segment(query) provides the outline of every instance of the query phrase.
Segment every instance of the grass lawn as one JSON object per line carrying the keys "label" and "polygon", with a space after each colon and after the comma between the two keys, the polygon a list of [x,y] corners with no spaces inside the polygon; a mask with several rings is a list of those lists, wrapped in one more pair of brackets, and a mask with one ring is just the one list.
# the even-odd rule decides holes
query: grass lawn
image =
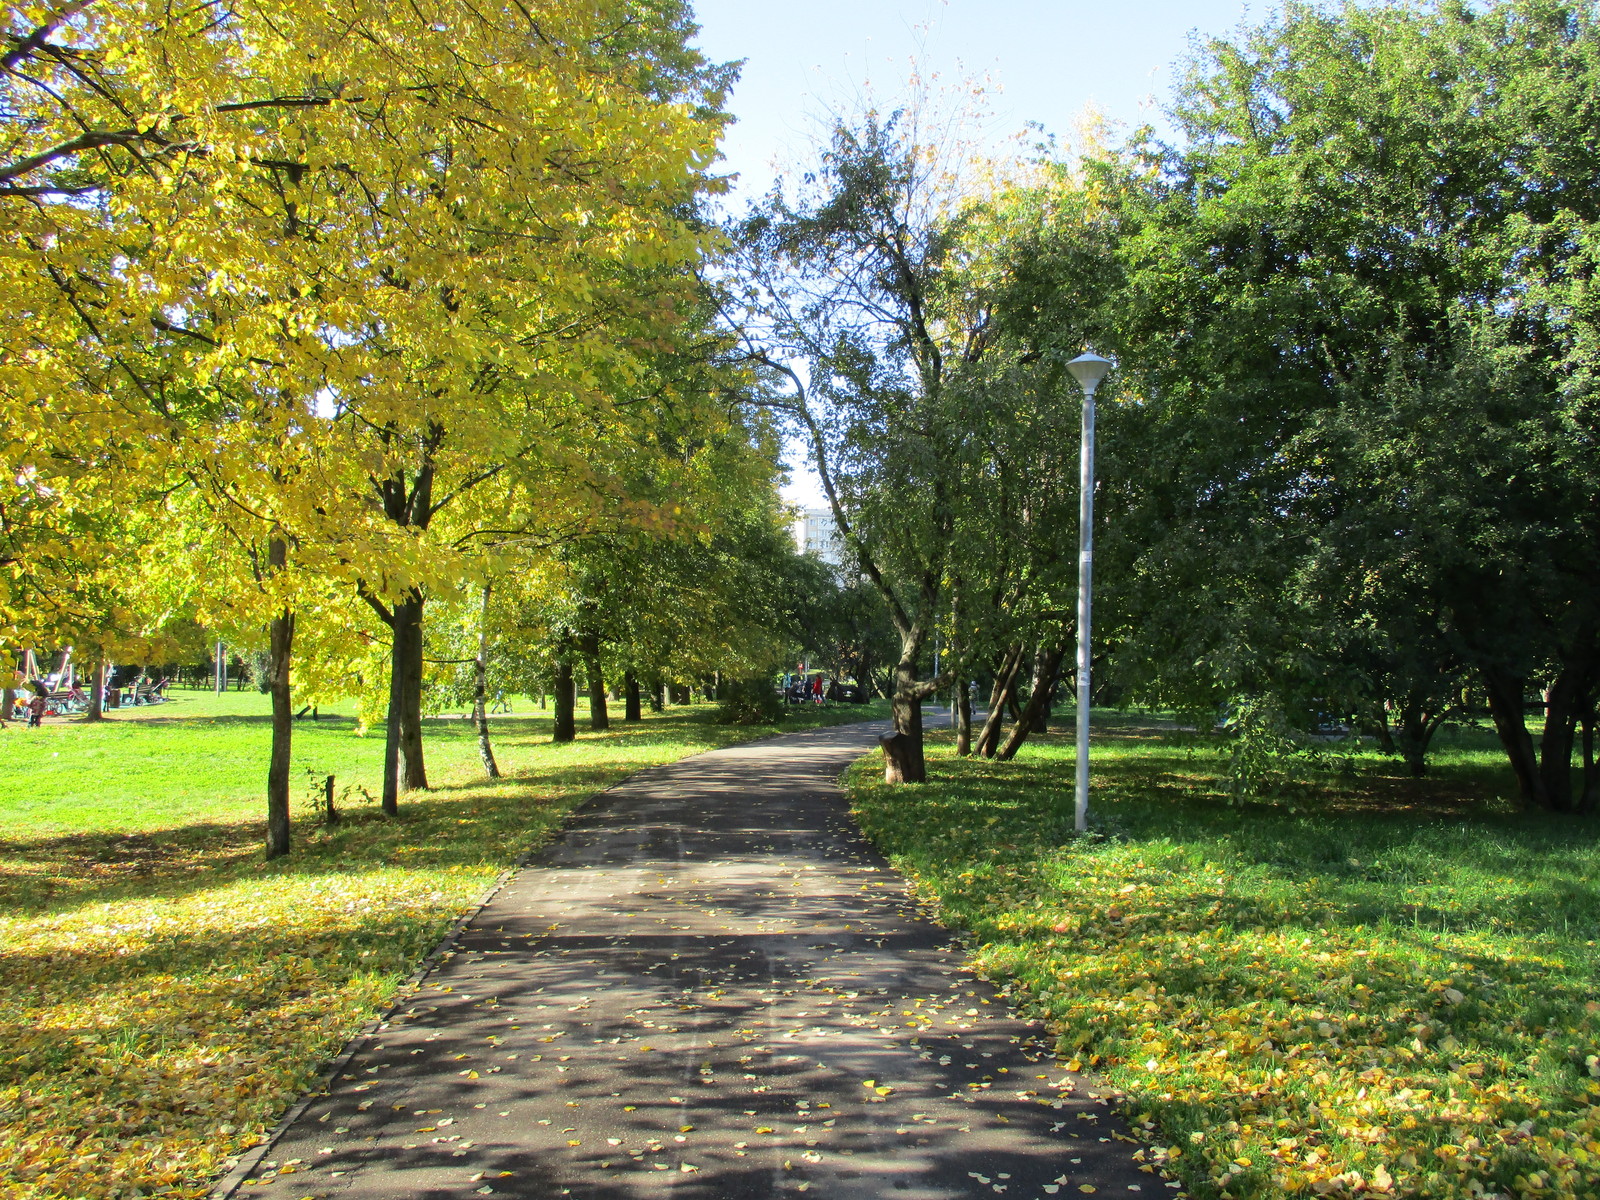
{"label": "grass lawn", "polygon": [[1058,1032],[1063,1056],[1094,1066],[1125,1094],[1126,1113],[1147,1135],[1146,1157],[1168,1163],[1196,1197],[1600,1197],[1600,827],[1591,821],[1512,814],[1509,776],[1489,734],[1467,731],[1447,737],[1434,774],[1419,782],[1370,750],[1339,756],[1272,802],[1228,804],[1223,750],[1216,740],[1108,713],[1096,735],[1093,782],[1099,830],[1083,840],[1070,836],[1074,754],[1070,733],[1033,741],[1009,764],[957,759],[948,743],[934,747],[925,788],[887,789],[869,759],[852,769],[849,780],[862,825],[950,924],[970,931],[976,964]]}
{"label": "grass lawn", "polygon": [[[551,745],[547,715],[495,717],[494,740],[504,779],[484,780],[469,722],[429,720],[425,734],[432,790],[403,798],[401,818],[390,821],[352,790],[337,826],[318,825],[308,803],[297,805],[293,855],[269,864],[261,860],[263,792],[270,730],[265,696],[177,692],[173,703],[117,713],[100,726],[73,720],[0,730],[0,1197],[40,1200],[204,1196],[210,1179],[266,1131],[347,1039],[378,1012],[450,924],[519,853],[545,840],[583,799],[636,769],[777,731],[710,724],[708,706],[681,707],[562,746]],[[382,736],[359,737],[346,717],[296,723],[294,780],[336,775],[337,786],[379,791]],[[878,705],[800,711],[783,728],[883,716]]]}

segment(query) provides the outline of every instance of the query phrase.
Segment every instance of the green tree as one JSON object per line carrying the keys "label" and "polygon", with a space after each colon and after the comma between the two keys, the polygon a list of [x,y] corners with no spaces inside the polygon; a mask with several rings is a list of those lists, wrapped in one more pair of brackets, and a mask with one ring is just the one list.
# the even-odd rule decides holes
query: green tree
{"label": "green tree", "polygon": [[[1600,150],[1590,135],[1600,47],[1589,6],[1520,0],[1490,5],[1287,6],[1280,19],[1201,51],[1176,102],[1185,146],[1145,149],[1152,186],[1126,205],[1128,283],[1115,346],[1145,402],[1122,435],[1150,463],[1118,519],[1138,534],[1114,569],[1127,581],[1125,667],[1147,694],[1202,707],[1228,695],[1360,693],[1412,707],[1420,730],[1438,715],[1437,678],[1465,662],[1482,682],[1526,804],[1563,810],[1575,804],[1570,768],[1575,727],[1592,711],[1600,620],[1594,494],[1592,269]],[[1524,701],[1543,682],[1549,700],[1539,756],[1523,721]]]}
{"label": "green tree", "polygon": [[894,780],[924,780],[921,704],[940,684],[922,677],[923,660],[945,608],[946,570],[955,530],[957,477],[965,429],[948,382],[960,369],[963,347],[979,331],[963,327],[939,306],[939,282],[951,246],[948,225],[958,202],[935,149],[924,142],[915,113],[867,114],[854,123],[836,122],[818,165],[792,197],[776,190],[742,227],[747,272],[760,298],[746,329],[754,360],[764,368],[772,403],[793,418],[808,443],[840,534],[863,577],[882,597],[900,642],[891,697],[895,733],[887,774]]}

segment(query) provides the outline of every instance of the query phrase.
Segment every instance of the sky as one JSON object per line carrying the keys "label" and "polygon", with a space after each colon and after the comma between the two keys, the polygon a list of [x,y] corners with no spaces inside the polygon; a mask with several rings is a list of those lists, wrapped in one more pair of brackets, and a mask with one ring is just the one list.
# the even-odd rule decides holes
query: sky
{"label": "sky", "polygon": [[1245,17],[1262,20],[1269,8],[1258,3],[1253,10],[1238,0],[1117,0],[1095,3],[1072,0],[695,0],[701,50],[713,61],[745,60],[729,106],[737,121],[725,139],[726,167],[743,175],[741,190],[759,194],[773,178],[772,162],[804,160],[817,115],[832,107],[849,106],[866,84],[877,97],[892,98],[915,61],[948,81],[989,76],[998,87],[990,102],[998,126],[1008,132],[1037,121],[1046,131],[1068,136],[1090,105],[1130,128],[1147,120],[1159,123],[1159,109],[1170,94],[1175,65],[1187,50],[1191,33],[1227,34]]}
{"label": "sky", "polygon": [[[856,109],[863,94],[888,109],[915,67],[948,83],[987,77],[993,86],[987,102],[995,142],[1033,122],[1068,141],[1091,108],[1127,130],[1149,121],[1157,126],[1192,35],[1223,35],[1269,14],[1269,5],[1248,6],[1237,0],[886,0],[695,0],[701,51],[714,61],[745,60],[728,108],[737,119],[724,140],[725,170],[740,174],[733,208],[763,193],[783,167],[804,164],[824,113]],[[821,503],[815,480],[792,451],[793,482],[784,490],[787,500],[811,508]]]}

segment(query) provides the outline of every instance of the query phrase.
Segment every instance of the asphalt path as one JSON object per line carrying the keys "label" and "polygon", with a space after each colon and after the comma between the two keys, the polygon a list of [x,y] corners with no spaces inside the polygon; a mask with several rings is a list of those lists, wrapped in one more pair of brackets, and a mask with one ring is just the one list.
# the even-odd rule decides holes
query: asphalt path
{"label": "asphalt path", "polygon": [[1137,1146],[1091,1081],[1062,1069],[1039,1028],[1016,1018],[996,991],[964,969],[960,944],[912,905],[903,882],[861,838],[836,778],[874,743],[882,723],[803,732],[707,753],[638,774],[594,799],[455,935],[426,977],[371,1035],[358,1039],[326,1092],[302,1105],[276,1139],[215,1194],[293,1200],[438,1200],[486,1195],[533,1198],[760,1200],[770,1197],[1044,1200],[1048,1197],[1178,1195],[1177,1187],[1133,1158]]}

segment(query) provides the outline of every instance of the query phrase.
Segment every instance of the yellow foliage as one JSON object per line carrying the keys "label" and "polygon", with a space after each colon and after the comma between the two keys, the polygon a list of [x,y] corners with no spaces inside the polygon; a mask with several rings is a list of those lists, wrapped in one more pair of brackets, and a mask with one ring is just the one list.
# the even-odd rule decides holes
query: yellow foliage
{"label": "yellow foliage", "polygon": [[21,482],[0,549],[0,636],[76,636],[95,621],[94,604],[69,619],[37,598],[70,592],[127,548],[114,514],[190,487],[208,499],[213,521],[237,522],[246,554],[257,535],[288,536],[306,570],[337,570],[389,595],[459,570],[448,548],[385,520],[372,481],[407,482],[422,446],[443,495],[488,466],[525,467],[569,498],[601,491],[641,418],[622,401],[655,344],[673,331],[705,238],[683,215],[706,179],[721,119],[694,57],[640,16],[635,0],[485,6],[442,0],[396,5],[270,0],[176,9],[128,0],[14,9],[13,27],[37,33],[7,59],[0,181],[0,274],[8,315],[0,331],[0,468]]}

